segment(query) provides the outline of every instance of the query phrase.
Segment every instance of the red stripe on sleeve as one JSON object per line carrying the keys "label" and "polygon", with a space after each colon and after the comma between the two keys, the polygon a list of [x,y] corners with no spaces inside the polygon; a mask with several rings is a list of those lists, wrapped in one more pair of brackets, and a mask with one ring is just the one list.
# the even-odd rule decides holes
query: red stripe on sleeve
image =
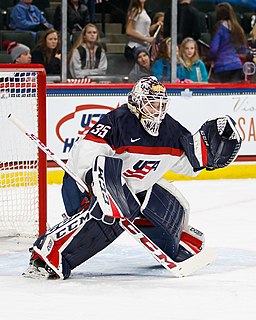
{"label": "red stripe on sleeve", "polygon": [[204,141],[202,138],[203,137],[200,137],[201,143],[202,160],[202,165],[205,166],[207,165],[208,159],[207,154],[208,156],[208,150]]}
{"label": "red stripe on sleeve", "polygon": [[102,138],[89,134],[87,134],[84,138],[84,140],[88,140],[98,143],[107,144],[107,142]]}

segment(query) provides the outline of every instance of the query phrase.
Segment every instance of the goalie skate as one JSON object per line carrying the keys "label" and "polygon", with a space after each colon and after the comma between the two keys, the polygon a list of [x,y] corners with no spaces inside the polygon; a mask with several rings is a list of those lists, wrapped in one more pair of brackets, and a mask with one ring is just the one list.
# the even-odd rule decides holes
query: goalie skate
{"label": "goalie skate", "polygon": [[59,278],[57,274],[50,268],[48,266],[45,262],[38,258],[36,259],[31,259],[30,262],[29,266],[26,271],[22,273],[23,276],[27,278],[38,279],[55,279]]}

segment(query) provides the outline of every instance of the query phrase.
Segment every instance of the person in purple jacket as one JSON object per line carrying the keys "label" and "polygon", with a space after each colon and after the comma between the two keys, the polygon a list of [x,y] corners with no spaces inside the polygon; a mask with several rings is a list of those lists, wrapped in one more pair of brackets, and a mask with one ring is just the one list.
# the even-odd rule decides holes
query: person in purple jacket
{"label": "person in purple jacket", "polygon": [[210,82],[231,83],[243,81],[244,77],[240,55],[245,54],[246,52],[246,38],[243,30],[238,21],[232,6],[226,2],[217,4],[216,9],[216,30],[210,45],[209,55],[209,59],[212,63],[212,71],[208,81]]}

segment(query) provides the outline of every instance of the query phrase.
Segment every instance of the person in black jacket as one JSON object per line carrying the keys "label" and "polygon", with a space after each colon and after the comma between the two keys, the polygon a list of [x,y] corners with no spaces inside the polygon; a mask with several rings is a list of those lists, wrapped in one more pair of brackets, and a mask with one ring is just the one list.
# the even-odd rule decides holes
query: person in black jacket
{"label": "person in black jacket", "polygon": [[[67,28],[69,33],[72,34],[78,31],[81,31],[90,21],[89,11],[86,5],[84,4],[79,0],[68,0],[67,13]],[[61,27],[61,5],[58,5],[55,11],[54,17],[54,21],[53,23],[56,30],[60,31]]]}
{"label": "person in black jacket", "polygon": [[[177,42],[180,44],[184,38],[190,37],[195,40],[199,39],[201,35],[200,28],[200,17],[199,12],[196,8],[191,5],[191,0],[179,0],[178,7],[177,12],[178,10],[177,23]],[[171,37],[171,7],[165,12],[164,24],[164,37]]]}
{"label": "person in black jacket", "polygon": [[32,54],[32,63],[43,64],[46,70],[46,74],[49,75],[59,75],[61,70],[61,58],[60,47],[61,49],[59,33],[54,29],[50,29],[45,32],[45,35],[40,38],[36,47],[33,51]]}

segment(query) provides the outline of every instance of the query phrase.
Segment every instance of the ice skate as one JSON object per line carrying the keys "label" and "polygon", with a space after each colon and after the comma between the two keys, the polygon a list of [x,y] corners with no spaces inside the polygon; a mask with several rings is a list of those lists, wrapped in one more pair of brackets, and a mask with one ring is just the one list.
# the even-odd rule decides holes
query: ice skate
{"label": "ice skate", "polygon": [[57,274],[41,259],[33,252],[30,260],[28,268],[22,273],[23,276],[27,278],[40,279],[57,279],[59,278]]}

